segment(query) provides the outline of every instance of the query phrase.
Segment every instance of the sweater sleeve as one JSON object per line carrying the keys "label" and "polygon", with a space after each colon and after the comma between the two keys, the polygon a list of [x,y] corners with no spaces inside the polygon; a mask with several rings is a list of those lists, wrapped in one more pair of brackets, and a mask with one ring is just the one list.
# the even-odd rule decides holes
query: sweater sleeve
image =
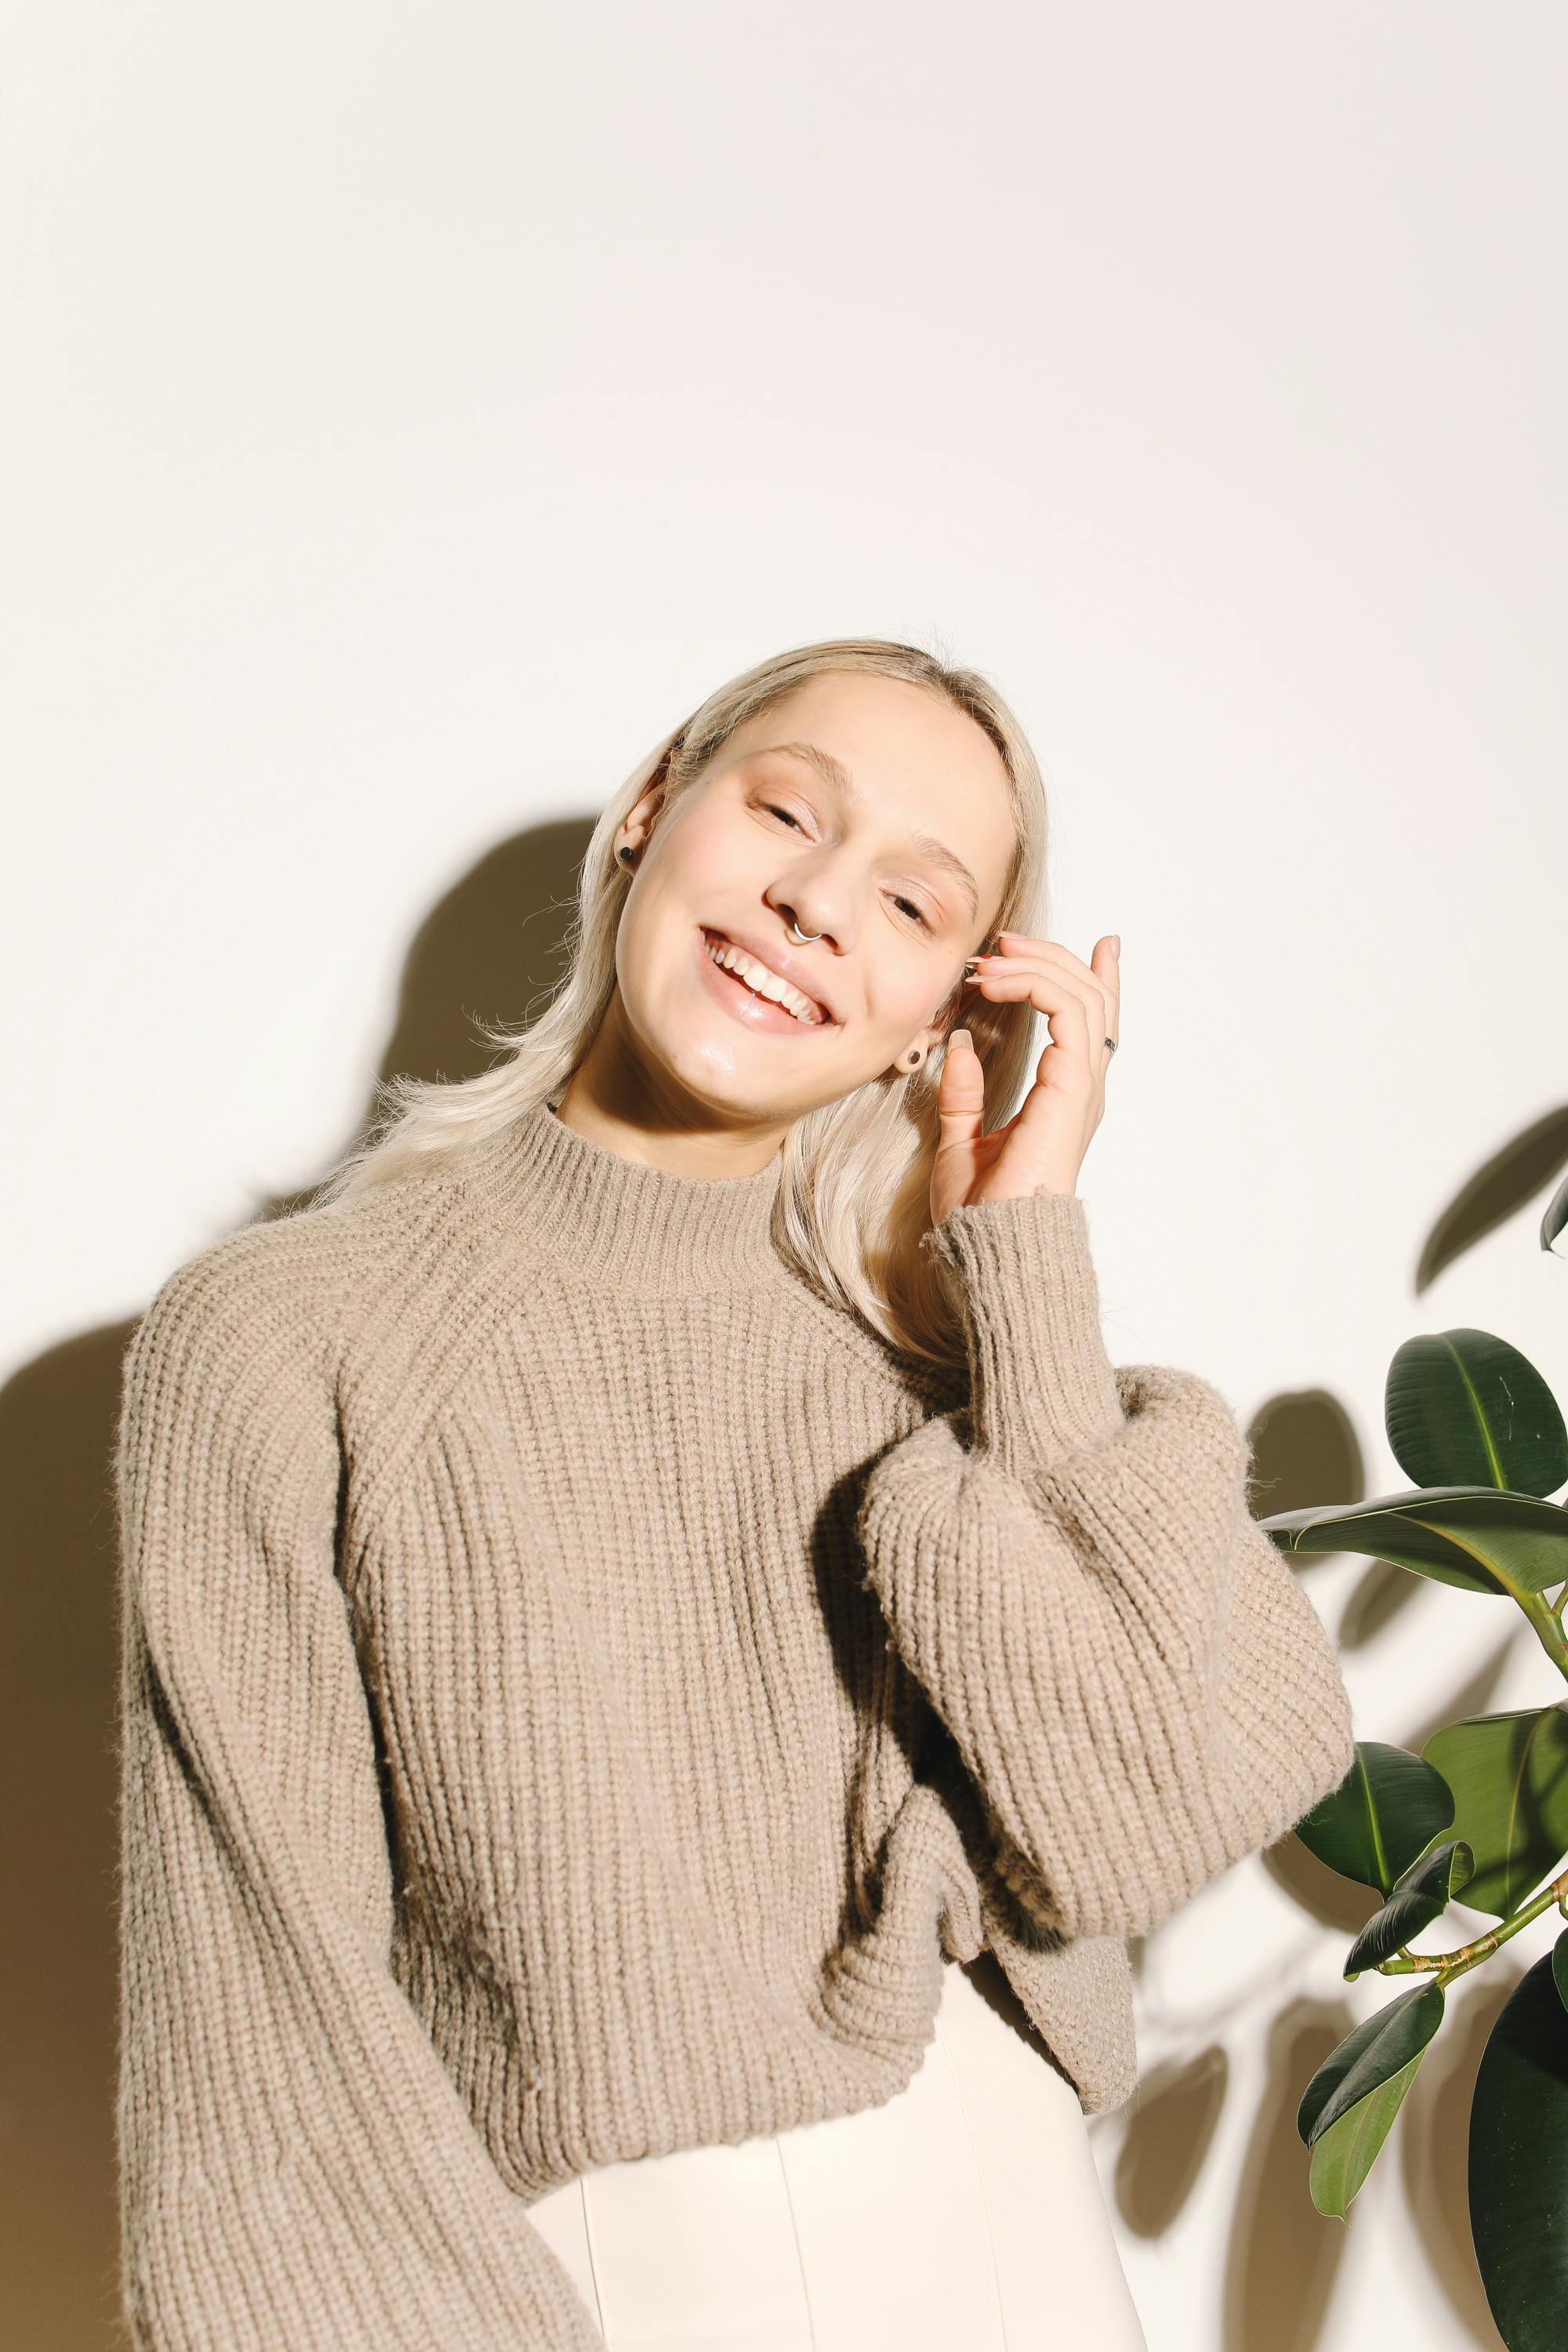
{"label": "sweater sleeve", "polygon": [[395,1890],[369,1705],[335,1559],[342,1468],[331,1336],[311,1335],[309,1292],[279,1225],[234,1235],[169,1279],[137,1328],[126,1357],[116,1467],[121,1539],[121,2025],[118,2106],[121,2296],[140,2352],[603,2352],[603,2340],[567,2273],[497,2169],[460,2095],[389,1966]]}
{"label": "sweater sleeve", "polygon": [[1145,1933],[1234,1864],[1281,1836],[1346,1776],[1355,1755],[1350,1705],[1333,1646],[1291,1568],[1247,1509],[1247,1442],[1221,1393],[1195,1374],[1149,1364],[1112,1368],[1104,1349],[1082,1198],[1046,1194],[952,1209],[929,1239],[959,1284],[969,1349],[969,1395],[963,1409],[932,1417],[881,1456],[868,1479],[858,1521],[868,1573],[899,1651],[948,1726],[985,1803],[1004,1876],[1039,1923],[1067,1937]]}

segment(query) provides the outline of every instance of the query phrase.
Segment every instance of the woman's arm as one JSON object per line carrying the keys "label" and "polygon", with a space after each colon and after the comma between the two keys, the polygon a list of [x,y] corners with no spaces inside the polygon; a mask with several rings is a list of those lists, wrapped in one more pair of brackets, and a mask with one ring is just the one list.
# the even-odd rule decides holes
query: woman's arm
{"label": "woman's arm", "polygon": [[367,1701],[334,1559],[341,1473],[330,1343],[310,1333],[300,1269],[278,1227],[238,1234],[170,1278],[137,1328],[126,1361],[117,1471],[121,1538],[121,2027],[118,2116],[123,2296],[138,2352],[603,2352],[601,2338],[567,2274],[497,2171],[454,2084],[388,1966],[394,1890]]}
{"label": "woman's arm", "polygon": [[969,1343],[968,1412],[934,1417],[889,1451],[871,1471],[858,1519],[868,1574],[900,1653],[950,1728],[986,1803],[1006,1880],[1042,1923],[1069,1937],[1146,1932],[1233,1864],[1283,1834],[1345,1776],[1354,1758],[1349,1701],[1331,1643],[1289,1566],[1246,1509],[1247,1442],[1223,1396],[1196,1374],[1154,1366],[1111,1367],[1102,1343],[1084,1202],[1076,1193],[1047,1192],[953,1207],[928,1238],[960,1287]]}

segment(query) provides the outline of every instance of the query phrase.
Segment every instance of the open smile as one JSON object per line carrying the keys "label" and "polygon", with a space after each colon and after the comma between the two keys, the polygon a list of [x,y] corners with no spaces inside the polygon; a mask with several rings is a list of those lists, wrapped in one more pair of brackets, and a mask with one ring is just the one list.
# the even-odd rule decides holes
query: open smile
{"label": "open smile", "polygon": [[699,931],[700,961],[710,991],[734,1015],[754,1027],[779,1033],[827,1029],[838,1025],[826,1006],[777,974],[762,959],[736,947],[723,932],[703,927]]}

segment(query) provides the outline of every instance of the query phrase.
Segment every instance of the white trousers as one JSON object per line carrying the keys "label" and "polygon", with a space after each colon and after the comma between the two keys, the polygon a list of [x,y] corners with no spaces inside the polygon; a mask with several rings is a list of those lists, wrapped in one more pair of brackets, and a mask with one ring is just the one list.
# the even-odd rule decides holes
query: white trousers
{"label": "white trousers", "polygon": [[689,2149],[598,2168],[537,2200],[528,2213],[570,2271],[611,2352],[1058,2352],[1083,2344],[1099,2352],[1148,2352],[1120,2258],[1077,2093],[1043,2053],[995,1962],[988,1955],[970,1967],[948,1962],[935,2038],[911,2084],[883,2105],[737,2144]]}

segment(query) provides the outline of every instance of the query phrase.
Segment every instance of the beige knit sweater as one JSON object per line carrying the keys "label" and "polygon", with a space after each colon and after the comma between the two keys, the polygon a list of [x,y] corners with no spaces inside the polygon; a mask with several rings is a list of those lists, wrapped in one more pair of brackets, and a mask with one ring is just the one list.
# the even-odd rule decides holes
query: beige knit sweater
{"label": "beige knit sweater", "polygon": [[807,1288],[771,1244],[779,1162],[735,1181],[646,1169],[586,1140],[541,1105],[463,1164],[227,1237],[164,1283],[129,1348],[119,1457],[123,1596],[121,2135],[124,2298],[136,2345],[169,2352],[590,2352],[599,2333],[526,2210],[545,2190],[605,2162],[772,2132],[885,2101],[910,2080],[932,2035],[943,1961],[991,1947],[1091,2114],[1126,2102],[1137,2082],[1126,1937],[1163,1920],[1228,1866],[1283,1834],[1351,1767],[1351,1714],[1331,1644],[1288,1564],[1247,1515],[1245,1439],[1221,1393],[1193,1373],[1107,1360],[1081,1198],[1052,1195],[954,1209],[931,1238],[963,1297],[971,1362],[951,1392]]}

